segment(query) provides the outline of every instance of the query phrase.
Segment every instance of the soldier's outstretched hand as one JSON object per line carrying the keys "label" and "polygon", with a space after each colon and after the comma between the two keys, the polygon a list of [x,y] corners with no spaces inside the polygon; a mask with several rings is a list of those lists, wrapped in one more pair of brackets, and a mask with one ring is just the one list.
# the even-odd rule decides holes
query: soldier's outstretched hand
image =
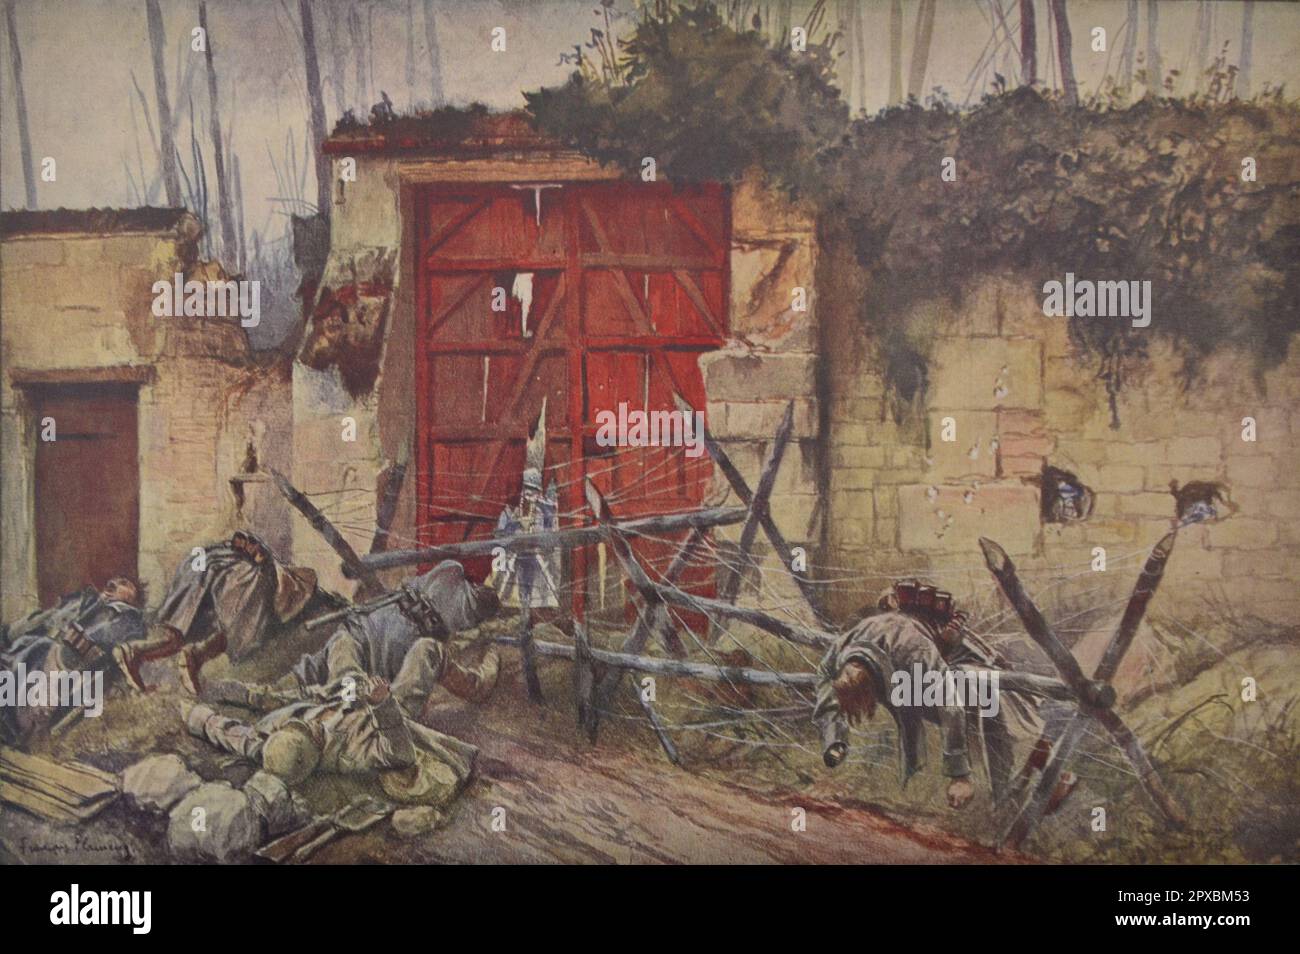
{"label": "soldier's outstretched hand", "polygon": [[372,682],[371,688],[366,700],[369,705],[377,705],[387,698],[390,692],[390,684],[385,680],[381,679],[377,679]]}
{"label": "soldier's outstretched hand", "polygon": [[973,796],[974,792],[974,787],[970,780],[969,776],[953,779],[948,788],[947,799],[949,807],[956,810],[963,809]]}

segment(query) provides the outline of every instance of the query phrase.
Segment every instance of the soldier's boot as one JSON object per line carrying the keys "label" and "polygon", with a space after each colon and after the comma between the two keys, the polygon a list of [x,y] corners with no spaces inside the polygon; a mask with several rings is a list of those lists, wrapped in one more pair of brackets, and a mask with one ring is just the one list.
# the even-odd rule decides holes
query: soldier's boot
{"label": "soldier's boot", "polygon": [[141,667],[144,663],[171,656],[180,651],[183,645],[183,637],[179,631],[171,627],[163,626],[160,633],[141,640],[119,644],[113,648],[113,657],[116,664],[130,686],[139,692],[147,692],[149,688],[144,682],[141,672]]}
{"label": "soldier's boot", "polygon": [[442,678],[442,683],[451,693],[470,702],[481,703],[489,698],[498,681],[500,666],[500,656],[495,650],[489,649],[478,666],[471,669],[464,666],[454,659],[449,660]]}
{"label": "soldier's boot", "polygon": [[218,631],[198,644],[184,648],[179,661],[179,674],[180,682],[184,690],[195,697],[200,695],[202,687],[200,672],[204,664],[227,650],[227,641],[224,632]]}

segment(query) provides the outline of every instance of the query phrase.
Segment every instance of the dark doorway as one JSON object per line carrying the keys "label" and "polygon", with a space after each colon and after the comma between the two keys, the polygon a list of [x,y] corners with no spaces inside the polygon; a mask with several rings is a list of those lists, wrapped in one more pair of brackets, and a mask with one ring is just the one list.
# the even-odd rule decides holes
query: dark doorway
{"label": "dark doorway", "polygon": [[[139,482],[137,421],[137,388],[133,385],[86,385],[40,386],[31,390],[35,429],[35,522],[37,575],[40,604],[47,605],[86,584],[103,585],[109,578],[121,575],[135,577],[138,568]],[[48,441],[41,438],[49,419],[53,419],[55,440]]]}

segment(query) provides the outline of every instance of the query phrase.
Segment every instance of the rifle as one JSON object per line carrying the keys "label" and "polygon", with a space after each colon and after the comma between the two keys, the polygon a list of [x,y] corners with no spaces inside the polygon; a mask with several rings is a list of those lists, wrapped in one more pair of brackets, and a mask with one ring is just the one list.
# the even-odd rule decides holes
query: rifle
{"label": "rifle", "polygon": [[449,629],[441,615],[431,601],[409,583],[404,583],[401,587],[374,599],[324,614],[306,622],[305,629],[311,630],[354,614],[367,615],[387,606],[397,604],[410,619],[423,629],[435,632],[449,633]]}

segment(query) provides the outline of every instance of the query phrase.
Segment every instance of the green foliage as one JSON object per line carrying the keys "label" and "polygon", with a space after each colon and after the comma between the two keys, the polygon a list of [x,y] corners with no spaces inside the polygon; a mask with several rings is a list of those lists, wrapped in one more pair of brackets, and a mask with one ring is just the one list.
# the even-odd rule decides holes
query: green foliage
{"label": "green foliage", "polygon": [[772,48],[758,31],[738,32],[727,25],[711,3],[693,7],[675,7],[660,18],[645,16],[622,46],[622,55],[614,70],[576,70],[564,86],[524,94],[531,112],[545,132],[576,145],[595,158],[638,171],[643,157],[654,156],[658,169],[674,180],[734,182],[749,167],[762,167],[775,183],[797,198],[825,181],[816,173],[821,155],[844,134],[849,112],[834,84],[829,42],[811,44],[806,53],[794,54],[787,47]]}
{"label": "green foliage", "polygon": [[[1090,106],[1072,107],[1027,87],[986,99],[970,112],[958,111],[942,96],[851,120],[833,80],[834,36],[810,44],[805,54],[770,44],[759,29],[737,30],[711,4],[661,5],[641,19],[616,51],[603,35],[601,69],[579,68],[565,85],[525,95],[541,129],[598,159],[636,171],[647,155],[670,180],[734,182],[752,169],[816,210],[824,238],[849,242],[869,279],[860,319],[878,343],[883,373],[901,409],[925,394],[926,335],[897,321],[909,303],[944,292],[958,299],[970,278],[993,269],[1013,269],[1045,282],[1071,271],[1082,279],[1152,281],[1153,322],[1144,330],[1117,319],[1073,319],[1070,332],[1079,348],[1095,356],[1111,401],[1159,335],[1172,340],[1183,357],[1189,383],[1207,356],[1229,347],[1247,352],[1260,372],[1281,363],[1300,324],[1300,227],[1294,220],[1294,155],[1300,112],[1277,94],[1251,104],[1212,96],[1189,102],[1152,98],[1122,109],[1114,97],[1096,97]],[[1243,156],[1253,156],[1262,172],[1258,184],[1240,180]],[[958,181],[941,181],[941,161],[956,158]]]}

